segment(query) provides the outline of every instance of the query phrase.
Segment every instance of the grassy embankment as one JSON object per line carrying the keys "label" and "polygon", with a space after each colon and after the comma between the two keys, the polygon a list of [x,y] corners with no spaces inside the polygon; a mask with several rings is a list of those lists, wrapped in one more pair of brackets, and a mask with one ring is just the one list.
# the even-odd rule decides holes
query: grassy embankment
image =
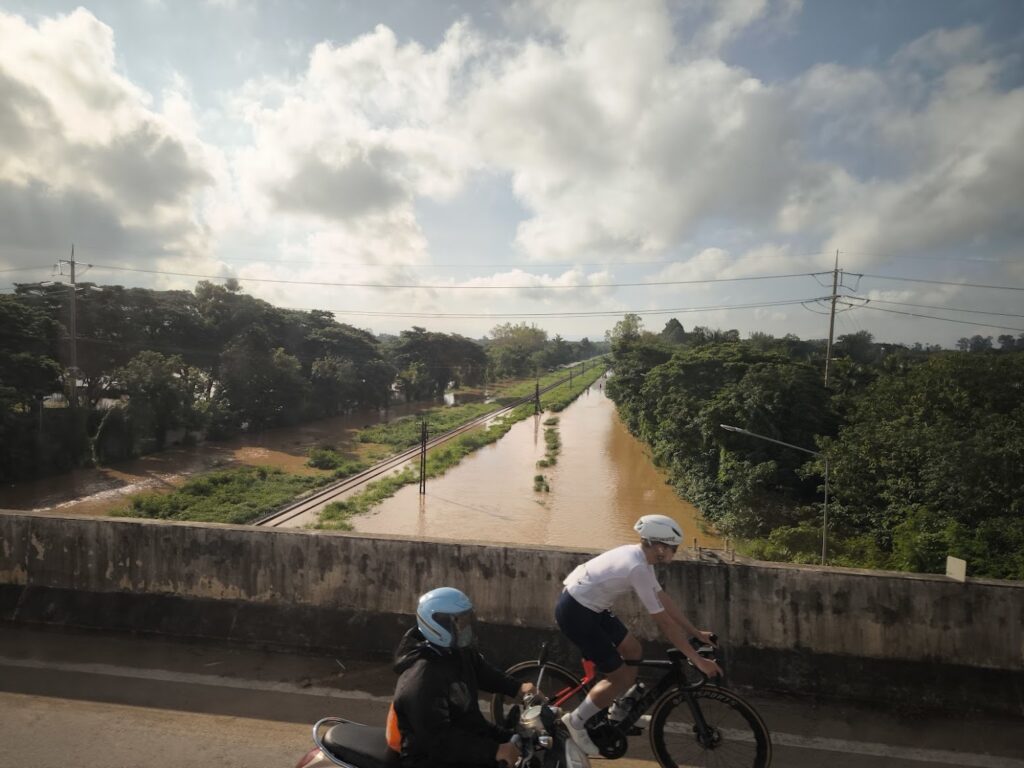
{"label": "grassy embankment", "polygon": [[[427,453],[426,478],[439,476],[460,462],[466,455],[501,438],[516,423],[534,414],[533,403],[526,403],[495,421],[486,428],[463,435]],[[316,528],[351,530],[351,517],[364,513],[405,486],[419,480],[419,467],[407,469],[370,484],[365,491],[346,500],[333,503],[324,508]],[[574,378],[572,388],[566,383],[540,396],[543,409],[557,412],[564,409],[604,372],[604,367],[595,367]],[[565,375],[561,372],[541,380],[541,384],[550,383]],[[416,442],[420,438],[417,425]],[[527,394],[534,389],[530,386]]]}
{"label": "grassy embankment", "polygon": [[[537,468],[546,468],[557,464],[557,457],[561,449],[561,442],[558,427],[559,417],[550,417],[544,421],[545,430],[544,435],[546,448],[545,457],[537,462]],[[546,476],[541,473],[534,476],[534,490],[540,492],[550,492],[550,485]]]}
{"label": "grassy embankment", "polygon": [[[246,524],[261,518],[286,505],[305,493],[356,473],[365,467],[366,463],[347,458],[332,446],[321,446],[310,450],[308,465],[324,471],[315,475],[295,475],[275,468],[244,466],[214,471],[191,479],[170,493],[145,493],[134,496],[126,507],[113,511],[112,515],[188,521]],[[528,381],[501,388],[501,395],[492,403],[478,403],[432,409],[419,416],[395,420],[383,433],[376,426],[360,433],[360,440],[365,443],[381,443],[375,454],[380,458],[419,442],[419,417],[426,415],[432,432],[443,431],[533,392],[534,382]],[[550,375],[546,383],[554,382],[560,376]]]}
{"label": "grassy embankment", "polygon": [[287,473],[277,468],[246,466],[211,472],[189,480],[171,493],[145,493],[134,496],[127,507],[112,512],[112,516],[124,516],[174,520],[243,524],[250,523],[293,501],[297,496],[353,474],[363,468],[362,463],[348,462],[338,466],[331,472],[312,476]]}

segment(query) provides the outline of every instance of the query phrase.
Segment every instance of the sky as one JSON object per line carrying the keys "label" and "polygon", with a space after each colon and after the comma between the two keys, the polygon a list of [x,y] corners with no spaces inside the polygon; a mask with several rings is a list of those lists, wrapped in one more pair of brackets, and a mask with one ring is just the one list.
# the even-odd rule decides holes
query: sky
{"label": "sky", "polygon": [[834,267],[839,266],[835,335],[868,331],[879,341],[953,346],[960,337],[1024,334],[1024,4],[1017,0],[696,0],[463,1],[417,0],[93,0],[82,5],[54,0],[0,0],[0,292],[18,283],[68,279],[72,244],[78,281],[162,289],[193,289],[198,281],[236,278],[245,292],[282,307],[331,310],[339,321],[389,334],[416,325],[478,338],[500,323],[530,322],[568,339],[600,339],[627,311],[640,314],[647,330],[659,331],[672,316],[684,325],[826,338]]}

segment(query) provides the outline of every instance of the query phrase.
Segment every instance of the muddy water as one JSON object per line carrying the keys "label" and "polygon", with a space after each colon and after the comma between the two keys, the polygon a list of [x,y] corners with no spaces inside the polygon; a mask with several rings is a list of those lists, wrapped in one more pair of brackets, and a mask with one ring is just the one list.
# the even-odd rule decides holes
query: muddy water
{"label": "muddy water", "polygon": [[[129,496],[139,492],[169,490],[183,483],[192,474],[222,467],[248,464],[275,467],[295,474],[313,474],[317,472],[305,465],[310,447],[332,444],[339,451],[355,454],[364,447],[354,442],[355,432],[368,425],[378,423],[386,414],[372,410],[291,427],[268,430],[258,435],[247,435],[223,442],[208,442],[194,447],[178,447],[105,467],[77,470],[64,474],[0,488],[0,508],[44,511],[49,510],[82,515],[105,515],[125,505]],[[431,402],[391,407],[386,416],[390,420],[431,406]]]}
{"label": "muddy water", "polygon": [[[679,498],[651,462],[643,447],[625,428],[599,382],[558,416],[562,448],[554,467],[536,469],[545,452],[543,420],[552,414],[520,422],[501,440],[476,452],[440,478],[428,481],[426,496],[419,495],[417,486],[407,486],[368,515],[354,519],[356,531],[492,542],[581,546],[605,548],[636,540],[631,526],[641,514],[657,513],[669,515],[683,525],[687,547],[696,539],[700,546],[720,548],[723,541],[700,530],[698,510]],[[543,472],[551,489],[548,493],[534,491],[534,475]]]}

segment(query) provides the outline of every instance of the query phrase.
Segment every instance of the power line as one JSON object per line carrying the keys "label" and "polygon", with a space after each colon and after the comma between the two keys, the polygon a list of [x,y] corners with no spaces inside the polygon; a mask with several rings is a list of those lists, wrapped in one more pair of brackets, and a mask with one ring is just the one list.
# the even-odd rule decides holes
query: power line
{"label": "power line", "polygon": [[[406,318],[490,319],[534,317],[554,318],[589,317],[619,317],[625,314],[646,315],[676,314],[795,305],[822,300],[822,298],[799,300],[785,300],[732,305],[720,305],[670,308],[660,309],[564,312],[516,313],[445,313],[389,312],[366,310],[345,310],[317,308],[337,315]],[[296,311],[314,311],[309,308],[297,307],[280,307]]]}
{"label": "power line", "polygon": [[1004,330],[1016,331],[1024,333],[1024,328],[1016,328],[956,319],[939,317],[934,316],[875,307],[865,304],[859,305],[846,302],[840,302],[854,308],[865,308],[870,310],[923,318],[983,327],[994,328]]}
{"label": "power line", "polygon": [[20,267],[0,269],[0,273],[7,273],[21,271],[39,271],[51,269],[53,265],[42,266]]}
{"label": "power line", "polygon": [[528,290],[549,289],[554,290],[657,286],[732,282],[771,279],[781,279],[812,276],[819,273],[801,273],[693,280],[617,283],[569,284],[563,285],[449,285],[427,284],[398,284],[288,280],[282,279],[244,277],[173,272],[97,264],[88,264],[90,268],[174,276],[220,280],[235,280],[239,282],[273,283],[279,284],[386,289],[474,290]]}
{"label": "power line", "polygon": [[921,256],[894,254],[878,253],[871,253],[840,251],[841,255],[846,256],[865,256],[875,258],[886,258],[898,260],[904,259],[937,262],[940,261],[951,261],[986,264],[1017,264],[1020,260],[1005,260],[981,258],[974,258],[959,256]]}
{"label": "power line", "polygon": [[936,309],[946,311],[950,311],[997,316],[1024,318],[1024,314],[1020,314],[977,310],[963,308],[949,307],[938,305],[907,303],[909,302],[898,302],[872,298],[863,300],[872,303],[878,303],[919,308]]}
{"label": "power line", "polygon": [[1018,286],[1012,286],[953,282],[914,278],[884,276],[864,273],[860,273],[860,277],[864,277],[885,280],[923,283],[953,286],[1003,290],[1024,291],[1024,287]]}
{"label": "power line", "polygon": [[[390,263],[368,262],[326,262],[322,260],[301,260],[259,259],[243,257],[218,257],[217,261],[272,264],[298,264],[325,267],[375,267],[380,268],[397,267],[415,269],[446,268],[495,268],[542,269],[547,267],[614,266],[628,267],[638,265],[659,265],[686,264],[693,256],[687,258],[648,260],[636,260],[610,259],[602,261],[507,263],[485,263],[473,262],[451,263]],[[822,252],[797,256],[791,258],[810,258],[823,255]],[[725,258],[731,255],[725,252],[711,254]]]}

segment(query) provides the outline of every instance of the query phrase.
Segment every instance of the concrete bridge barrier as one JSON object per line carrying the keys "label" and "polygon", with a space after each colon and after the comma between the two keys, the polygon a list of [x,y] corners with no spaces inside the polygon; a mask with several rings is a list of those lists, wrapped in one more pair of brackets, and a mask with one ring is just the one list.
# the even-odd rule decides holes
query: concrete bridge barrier
{"label": "concrete bridge barrier", "polygon": [[[321,651],[342,651],[387,659],[400,635],[411,623],[417,595],[432,587],[447,585],[463,588],[476,603],[482,643],[501,664],[534,656],[542,640],[551,640],[554,657],[578,666],[554,625],[552,611],[564,576],[594,550],[511,546],[353,534],[268,530],[262,528],[0,512],[0,621],[133,631]],[[659,574],[665,587],[697,624],[720,633],[730,685],[926,707],[952,707],[1021,714],[1024,710],[1024,583],[969,579],[964,584],[938,576],[760,563],[746,564],[684,559],[682,554]],[[657,653],[654,624],[631,599],[617,611]]]}

